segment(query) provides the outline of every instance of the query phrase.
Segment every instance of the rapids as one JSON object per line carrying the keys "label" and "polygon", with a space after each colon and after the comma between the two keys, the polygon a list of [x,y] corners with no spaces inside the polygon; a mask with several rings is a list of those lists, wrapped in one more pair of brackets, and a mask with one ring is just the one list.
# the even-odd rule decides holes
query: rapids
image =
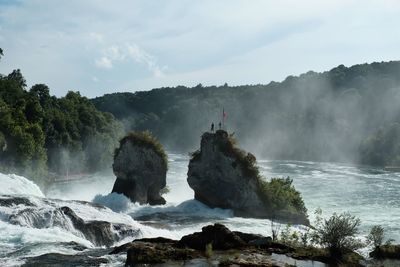
{"label": "rapids", "polygon": [[[167,201],[165,206],[138,205],[129,201],[126,197],[116,194],[110,194],[115,178],[112,173],[98,174],[67,182],[55,183],[45,194],[33,183],[22,176],[0,174],[0,259],[0,266],[18,266],[25,262],[27,258],[49,253],[59,253],[67,255],[94,253],[100,250],[106,251],[105,245],[97,244],[68,217],[59,210],[66,206],[86,223],[104,221],[110,223],[115,245],[130,241],[135,238],[160,236],[177,239],[187,234],[200,230],[202,226],[216,222],[222,223],[232,230],[270,235],[270,221],[266,220],[234,217],[230,210],[212,209],[193,199],[193,192],[185,181],[189,157],[181,154],[169,154],[169,170],[167,176],[167,185],[171,191],[164,196]],[[265,178],[290,176],[296,188],[301,192],[312,222],[314,218],[313,210],[321,207],[324,216],[329,216],[334,212],[348,211],[360,218],[362,222],[360,235],[365,236],[373,225],[379,224],[384,227],[388,236],[398,242],[400,241],[400,200],[397,195],[400,190],[400,173],[393,173],[369,167],[330,163],[291,161],[280,161],[258,160],[260,170]],[[102,259],[108,261],[107,266],[123,266],[124,258],[120,255],[114,256],[97,256]]]}

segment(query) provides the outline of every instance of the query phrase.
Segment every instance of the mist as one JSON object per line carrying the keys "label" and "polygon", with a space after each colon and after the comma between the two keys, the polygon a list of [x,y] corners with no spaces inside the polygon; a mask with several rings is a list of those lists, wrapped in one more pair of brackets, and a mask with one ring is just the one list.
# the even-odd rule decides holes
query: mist
{"label": "mist", "polygon": [[381,129],[399,121],[400,107],[398,106],[400,95],[400,62],[394,62],[356,65],[351,67],[339,66],[325,73],[308,72],[297,77],[289,76],[282,83],[272,82],[267,85],[247,85],[231,87],[227,85],[204,87],[200,84],[192,89],[183,86],[157,89],[147,92],[115,94],[108,95],[92,100],[98,109],[112,113],[125,124],[125,130],[150,130],[157,136],[168,150],[184,152],[195,151],[199,146],[201,133],[209,131],[212,122],[218,129],[218,123],[222,121],[222,108],[227,114],[224,126],[228,132],[233,133],[241,147],[262,158],[273,159],[328,161],[355,163],[363,163],[360,154],[361,145]]}

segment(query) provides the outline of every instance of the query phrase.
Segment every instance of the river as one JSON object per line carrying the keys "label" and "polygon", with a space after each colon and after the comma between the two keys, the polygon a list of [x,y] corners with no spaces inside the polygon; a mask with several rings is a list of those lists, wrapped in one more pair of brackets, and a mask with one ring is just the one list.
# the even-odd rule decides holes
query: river
{"label": "river", "polygon": [[[122,195],[110,194],[115,178],[112,173],[98,174],[72,181],[56,183],[44,194],[38,187],[23,177],[0,174],[0,198],[24,196],[34,205],[23,203],[17,206],[0,206],[0,266],[17,266],[25,262],[26,258],[51,252],[69,254],[79,253],[73,243],[92,250],[98,248],[70,224],[63,222],[55,215],[54,208],[67,206],[74,210],[84,220],[101,220],[129,225],[138,232],[134,235],[120,239],[114,244],[120,244],[130,241],[134,238],[162,236],[177,239],[185,235],[199,230],[205,225],[216,222],[222,223],[232,230],[270,235],[270,220],[234,217],[230,210],[211,209],[193,199],[193,192],[186,182],[187,167],[189,158],[185,155],[169,153],[169,169],[167,177],[167,184],[170,190],[164,197],[167,201],[166,206],[142,206],[132,203]],[[291,176],[294,185],[302,194],[311,222],[315,219],[314,212],[318,207],[322,209],[324,218],[334,213],[349,212],[361,219],[360,237],[364,237],[372,226],[379,224],[385,228],[387,236],[398,242],[400,241],[400,199],[397,194],[400,190],[400,173],[393,173],[369,167],[332,163],[293,161],[259,160],[258,164],[265,179]],[[107,266],[123,266],[124,256],[103,256],[108,262]],[[85,204],[82,200],[104,205],[111,209],[103,209]],[[20,216],[27,209],[31,210],[31,215]],[[293,227],[302,230],[297,225]]]}

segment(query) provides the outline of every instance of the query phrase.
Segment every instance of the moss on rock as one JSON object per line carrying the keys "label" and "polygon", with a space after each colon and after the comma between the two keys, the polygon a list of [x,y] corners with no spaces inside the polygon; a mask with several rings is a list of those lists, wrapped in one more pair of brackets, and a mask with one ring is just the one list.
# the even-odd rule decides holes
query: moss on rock
{"label": "moss on rock", "polygon": [[166,168],[168,168],[168,158],[166,153],[162,145],[157,139],[157,138],[153,136],[151,132],[147,131],[142,131],[144,132],[131,132],[129,133],[119,141],[120,145],[119,147],[115,149],[114,156],[114,160],[115,160],[119,153],[121,148],[127,141],[129,141],[136,145],[152,149],[163,159],[163,162]]}

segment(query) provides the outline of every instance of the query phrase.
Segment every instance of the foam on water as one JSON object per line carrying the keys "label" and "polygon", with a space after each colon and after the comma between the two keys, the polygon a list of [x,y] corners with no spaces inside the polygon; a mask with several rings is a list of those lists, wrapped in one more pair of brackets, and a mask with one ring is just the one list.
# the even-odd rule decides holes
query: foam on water
{"label": "foam on water", "polygon": [[44,197],[44,195],[38,186],[33,182],[29,180],[24,177],[13,174],[4,174],[0,173],[0,195],[31,195],[35,196]]}
{"label": "foam on water", "polygon": [[[97,175],[65,183],[56,184],[47,192],[47,199],[35,184],[21,176],[0,174],[0,198],[10,197],[3,195],[22,196],[29,196],[29,201],[39,208],[32,215],[20,216],[18,225],[9,224],[10,215],[23,211],[27,207],[21,204],[10,207],[0,207],[0,259],[0,265],[11,266],[29,254],[36,255],[49,252],[76,253],[76,251],[64,243],[72,241],[92,249],[94,245],[69,228],[68,222],[61,226],[55,222],[63,220],[50,212],[57,207],[68,206],[80,217],[87,221],[94,220],[102,220],[114,223],[124,223],[140,230],[138,236],[125,238],[115,244],[122,244],[138,237],[156,237],[161,236],[178,240],[184,235],[199,231],[203,226],[217,222],[222,223],[232,230],[267,235],[271,235],[271,224],[269,220],[234,217],[232,211],[221,209],[212,209],[193,199],[193,190],[187,185],[187,175],[188,155],[170,154],[167,181],[170,192],[164,196],[168,203],[162,206],[139,205],[131,202],[125,197],[117,193],[110,194],[115,178],[112,173]],[[400,241],[400,200],[397,195],[400,190],[400,174],[387,172],[373,168],[331,163],[259,160],[260,170],[265,178],[291,176],[296,187],[302,194],[312,222],[315,217],[313,211],[317,208],[321,208],[326,218],[334,212],[340,213],[346,211],[358,216],[362,221],[360,237],[365,236],[372,225],[381,224],[390,238]],[[121,263],[121,259],[116,256],[110,257],[112,267]],[[53,218],[44,222],[45,228],[40,228],[40,217]],[[93,204],[76,200],[92,201]],[[301,231],[301,227],[295,226]],[[286,226],[282,225],[281,230]]]}
{"label": "foam on water", "polygon": [[115,212],[125,212],[133,208],[135,206],[134,205],[127,197],[122,194],[116,193],[110,193],[112,194],[103,195],[99,194],[95,196],[92,202],[95,203],[106,206]]}

